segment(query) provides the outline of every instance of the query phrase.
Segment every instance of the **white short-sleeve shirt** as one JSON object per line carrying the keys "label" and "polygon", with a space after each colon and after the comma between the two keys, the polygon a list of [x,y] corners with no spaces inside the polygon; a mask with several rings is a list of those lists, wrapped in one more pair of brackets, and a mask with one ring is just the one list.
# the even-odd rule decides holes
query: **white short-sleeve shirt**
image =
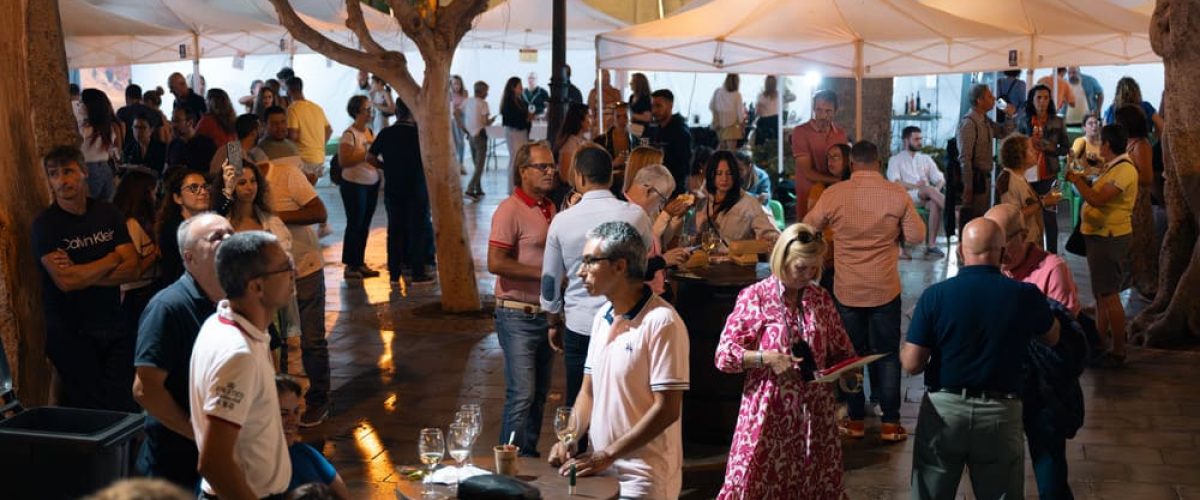
{"label": "white short-sleeve shirt", "polygon": [[[198,445],[203,442],[209,427],[209,417],[217,418],[241,427],[234,453],[248,483],[258,498],[286,492],[293,472],[283,431],[274,379],[275,373],[269,347],[268,335],[231,310],[227,299],[218,304],[217,312],[208,318],[202,326],[195,342],[190,363],[189,399],[191,410],[190,419]],[[202,483],[203,491],[210,494],[216,493],[205,479]]]}
{"label": "white short-sleeve shirt", "polygon": [[[944,176],[930,156],[922,153],[912,153],[908,151],[902,151],[890,157],[887,170],[887,177],[890,182],[902,182],[915,185],[923,181],[928,185],[933,186],[944,182]],[[915,203],[920,203],[917,189],[907,189],[908,193]]]}
{"label": "white short-sleeve shirt", "polygon": [[[654,392],[689,389],[689,343],[686,326],[671,305],[647,289],[643,298],[628,315],[613,314],[611,302],[604,305],[596,315],[584,370],[591,376],[593,404],[589,434],[595,449],[600,450],[628,434],[654,405]],[[673,499],[679,497],[682,481],[682,448],[681,423],[677,420],[661,434],[630,455],[616,460],[613,467],[619,478],[621,498]]]}

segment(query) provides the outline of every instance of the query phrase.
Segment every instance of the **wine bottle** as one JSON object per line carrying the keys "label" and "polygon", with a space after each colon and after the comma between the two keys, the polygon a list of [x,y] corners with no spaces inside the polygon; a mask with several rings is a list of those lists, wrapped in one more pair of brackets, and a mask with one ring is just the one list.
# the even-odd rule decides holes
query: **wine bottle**
{"label": "wine bottle", "polygon": [[923,108],[921,103],[921,99],[918,91],[916,98],[916,112],[919,113],[921,112]]}

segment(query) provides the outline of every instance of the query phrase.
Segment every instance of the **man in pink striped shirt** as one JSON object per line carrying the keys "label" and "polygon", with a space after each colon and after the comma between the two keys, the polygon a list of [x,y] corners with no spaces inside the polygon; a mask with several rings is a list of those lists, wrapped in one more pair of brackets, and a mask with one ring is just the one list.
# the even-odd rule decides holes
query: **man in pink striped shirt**
{"label": "man in pink striped shirt", "polygon": [[[869,370],[872,393],[878,395],[882,412],[881,439],[887,442],[904,441],[908,433],[899,423],[900,393],[900,365],[898,359],[901,331],[900,277],[898,271],[899,252],[896,241],[902,235],[909,244],[919,244],[924,238],[926,228],[905,188],[886,179],[881,172],[877,146],[867,141],[859,141],[851,149],[851,177],[828,188],[803,221],[820,231],[829,226],[834,233],[834,295],[848,334],[858,355],[888,354],[872,365]],[[865,432],[863,423],[865,401],[860,391],[848,400],[848,419],[842,425],[843,431],[852,438],[862,438]]]}

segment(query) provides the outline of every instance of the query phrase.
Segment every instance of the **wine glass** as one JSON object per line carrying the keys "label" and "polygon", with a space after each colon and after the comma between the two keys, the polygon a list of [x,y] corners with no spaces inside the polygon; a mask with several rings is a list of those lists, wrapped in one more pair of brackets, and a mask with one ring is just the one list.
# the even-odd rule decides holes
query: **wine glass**
{"label": "wine glass", "polygon": [[1059,179],[1054,179],[1047,194],[1055,201],[1045,208],[1049,211],[1057,213],[1058,205],[1058,201],[1062,199],[1063,194],[1061,182]]}
{"label": "wine glass", "polygon": [[[473,445],[478,436],[479,430],[478,421],[474,413],[467,411],[459,411],[455,413],[455,418],[454,423],[459,424],[464,426],[471,444]],[[468,463],[470,462],[470,458],[468,457]]]}
{"label": "wine glass", "polygon": [[472,443],[473,440],[469,424],[456,423],[449,426],[447,437],[449,453],[456,462],[458,466],[459,474],[460,479],[463,467],[471,455]]}
{"label": "wine glass", "polygon": [[721,239],[720,235],[715,230],[708,228],[701,233],[700,238],[700,244],[702,249],[707,253],[712,254],[717,247],[719,246]]}
{"label": "wine glass", "polygon": [[568,449],[573,440],[577,437],[577,422],[574,416],[572,407],[560,407],[556,409],[554,419],[554,428],[556,435],[563,447]]}
{"label": "wine glass", "polygon": [[472,413],[474,418],[472,431],[473,435],[473,441],[478,438],[481,431],[482,423],[482,414],[481,405],[477,404],[465,404],[460,407],[460,411],[466,411]]}
{"label": "wine glass", "polygon": [[430,494],[430,490],[429,485],[431,481],[433,471],[442,460],[445,453],[445,441],[441,429],[437,428],[425,428],[420,431],[418,446],[421,462],[428,467],[429,473],[424,480],[424,494]]}

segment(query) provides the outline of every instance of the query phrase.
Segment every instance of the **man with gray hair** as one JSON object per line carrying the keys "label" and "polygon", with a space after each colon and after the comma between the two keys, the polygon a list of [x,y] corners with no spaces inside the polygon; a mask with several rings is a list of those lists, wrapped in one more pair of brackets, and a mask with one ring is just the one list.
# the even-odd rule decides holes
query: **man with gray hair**
{"label": "man with gray hair", "polygon": [[218,280],[227,297],[218,304],[216,313],[205,321],[195,342],[190,363],[189,401],[192,411],[190,420],[199,452],[198,469],[202,476],[201,488],[203,496],[240,499],[282,496],[290,482],[292,470],[280,414],[267,328],[276,313],[290,302],[294,289],[295,266],[274,235],[262,231],[247,231],[230,236],[218,247],[215,261]]}
{"label": "man with gray hair", "polygon": [[1007,118],[1002,126],[986,116],[997,102],[989,85],[982,83],[973,86],[968,93],[972,108],[960,121],[957,135],[958,157],[962,170],[962,180],[963,184],[962,203],[964,211],[959,220],[960,228],[972,218],[982,216],[990,206],[991,180],[993,169],[993,140],[1004,138],[1014,130],[1016,124],[1015,115],[1017,111],[1016,106],[1008,105],[1005,110]]}
{"label": "man with gray hair", "polygon": [[155,295],[149,302],[140,319],[134,361],[136,373],[132,389],[134,398],[148,413],[145,427],[146,433],[136,464],[140,475],[165,479],[189,490],[194,489],[200,478],[197,469],[198,454],[189,417],[188,374],[193,345],[204,321],[216,312],[216,303],[225,296],[216,275],[215,255],[220,243],[234,231],[226,218],[211,212],[203,212],[183,221],[176,232],[185,271],[179,279]]}
{"label": "man with gray hair", "polygon": [[681,416],[683,392],[689,389],[689,343],[686,327],[672,306],[642,283],[646,264],[646,247],[639,230],[625,222],[606,222],[589,231],[578,274],[589,294],[607,299],[594,317],[591,330],[595,340],[589,347],[582,388],[573,410],[576,436],[590,431],[594,453],[571,459],[573,445],[555,444],[549,461],[565,475],[573,465],[580,475],[594,475],[612,467],[619,478],[621,498],[677,498],[681,490],[682,462]]}
{"label": "man with gray hair", "polygon": [[662,252],[662,236],[666,229],[670,220],[669,216],[659,217],[667,200],[675,185],[675,181],[669,170],[664,165],[649,165],[639,170],[629,185],[628,189],[624,194],[630,203],[640,206],[653,223],[652,231],[653,237],[649,247],[647,270],[648,283],[656,293],[663,294],[665,290],[665,268],[682,265],[686,261],[690,253],[687,248],[679,247]]}
{"label": "man with gray hair", "polygon": [[[610,190],[612,182],[612,159],[605,150],[595,145],[587,145],[576,153],[572,183],[583,196],[577,204],[555,216],[548,230],[542,266],[540,305],[547,314],[551,347],[557,351],[565,351],[566,376],[567,380],[566,407],[573,404],[583,382],[584,368],[594,316],[604,303],[603,299],[586,291],[579,269],[588,232],[602,223],[610,221],[621,221],[631,224],[643,238],[643,248],[648,248],[652,238],[651,223],[641,208],[617,199]],[[586,450],[586,439],[581,439],[580,446]]]}

